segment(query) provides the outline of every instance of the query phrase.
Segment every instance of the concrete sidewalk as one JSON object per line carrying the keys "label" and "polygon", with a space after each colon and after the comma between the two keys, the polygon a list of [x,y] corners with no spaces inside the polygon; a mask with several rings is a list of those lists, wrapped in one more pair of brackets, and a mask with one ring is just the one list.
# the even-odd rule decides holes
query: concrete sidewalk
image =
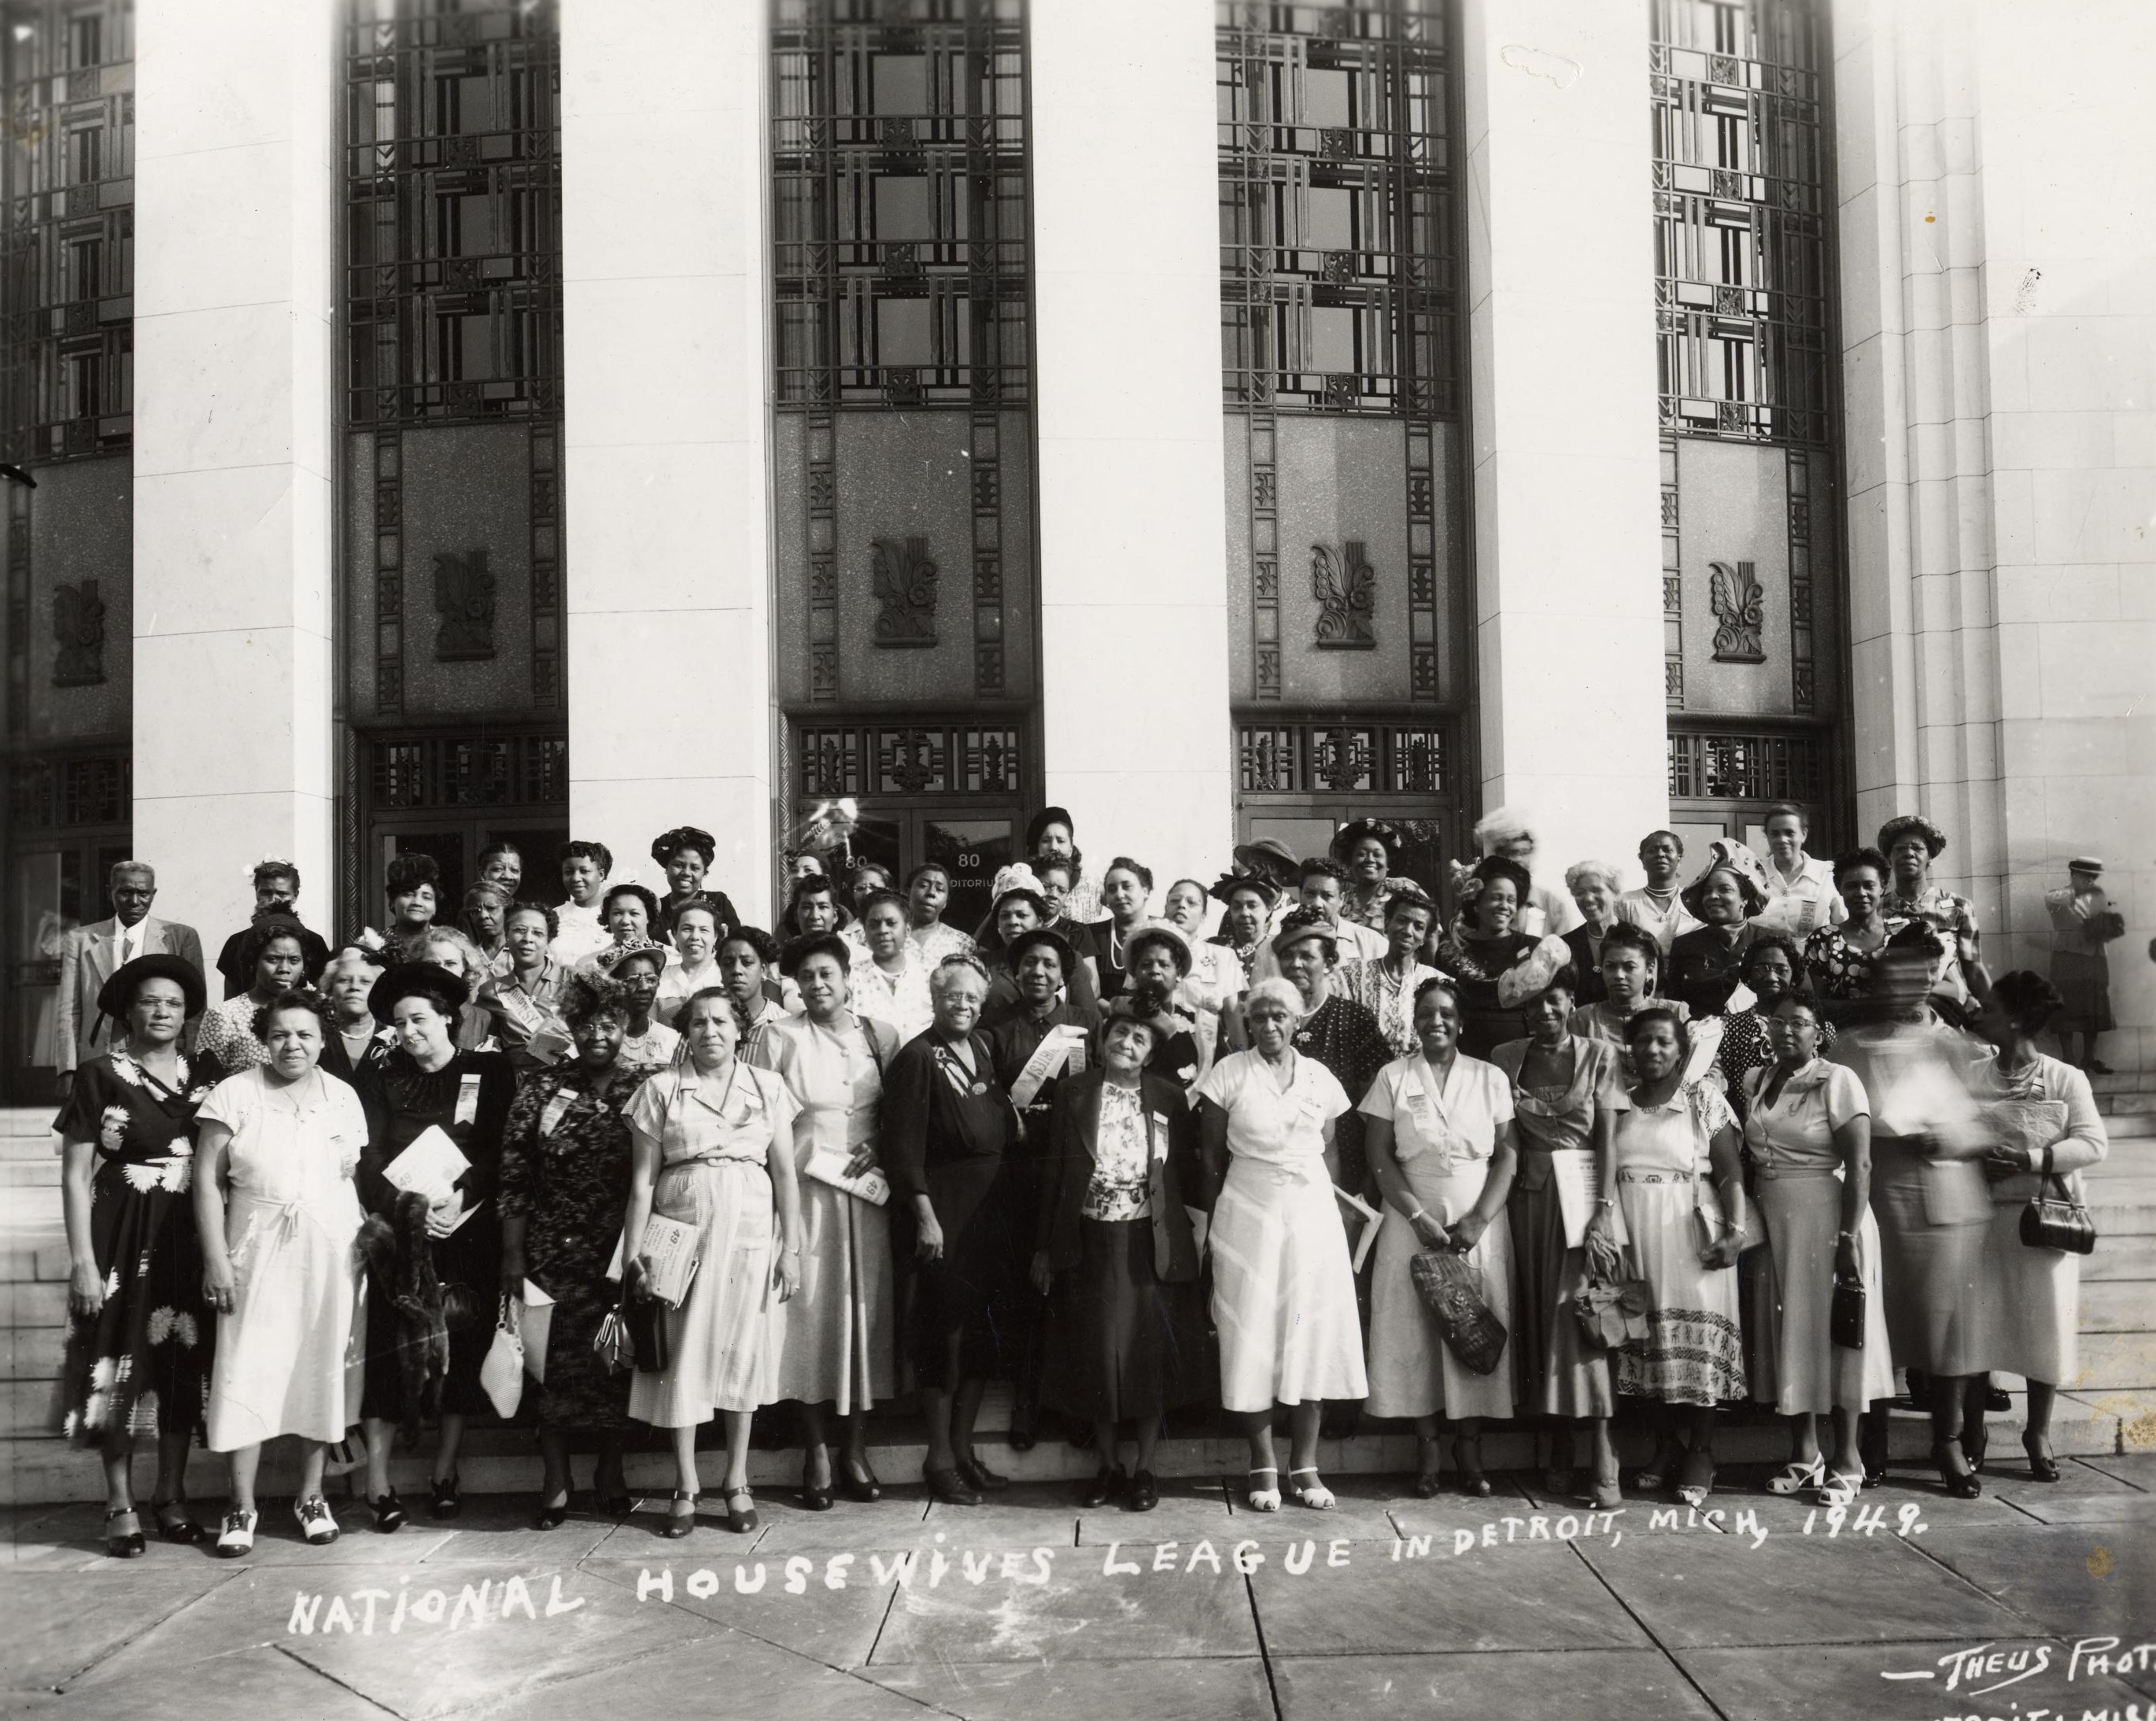
{"label": "concrete sidewalk", "polygon": [[[1338,1510],[1254,1515],[1229,1480],[1172,1482],[1153,1514],[1081,1511],[1068,1485],[1024,1484],[979,1509],[936,1508],[911,1488],[813,1516],[771,1492],[757,1533],[736,1537],[710,1515],[683,1541],[660,1538],[664,1499],[644,1498],[625,1524],[580,1514],[549,1535],[528,1530],[528,1498],[476,1497],[459,1521],[377,1537],[355,1513],[341,1541],[319,1551],[300,1543],[285,1501],[267,1501],[254,1555],[239,1563],[159,1543],[136,1563],[104,1559],[96,1508],[18,1507],[9,1513],[13,1564],[0,1572],[8,1626],[0,1708],[11,1715],[540,1718],[773,1714],[793,1721],[916,1717],[1229,1718],[1589,1714],[1628,1718],[1860,1716],[1888,1721],[1972,1713],[2120,1714],[2156,1697],[2156,1456],[2068,1461],[2062,1485],[2039,1487],[2003,1463],[1978,1502],[1949,1501],[1935,1484],[1897,1481],[1865,1495],[1866,1529],[1758,1492],[1758,1477],[1726,1473],[1712,1523],[1635,1499],[1614,1518],[1541,1502],[1515,1477],[1488,1499],[1414,1500],[1399,1478],[1342,1477]],[[2082,1639],[2115,1637],[2107,1668]]]}

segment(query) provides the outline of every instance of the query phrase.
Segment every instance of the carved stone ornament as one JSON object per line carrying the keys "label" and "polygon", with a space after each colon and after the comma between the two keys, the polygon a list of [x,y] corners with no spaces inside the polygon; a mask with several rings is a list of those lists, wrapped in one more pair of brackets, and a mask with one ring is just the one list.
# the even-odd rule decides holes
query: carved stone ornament
{"label": "carved stone ornament", "polygon": [[1754,564],[1748,560],[1732,563],[1711,562],[1710,601],[1718,624],[1713,641],[1715,661],[1757,664],[1766,660],[1762,642],[1764,591],[1754,574]]}
{"label": "carved stone ornament", "polygon": [[875,644],[884,648],[932,648],[937,642],[935,625],[938,568],[928,554],[926,537],[912,536],[901,539],[877,538],[873,541],[874,594],[881,607],[874,624]]}
{"label": "carved stone ornament", "polygon": [[1374,649],[1373,618],[1376,578],[1362,541],[1348,541],[1343,546],[1344,557],[1337,560],[1325,544],[1312,544],[1312,588],[1322,610],[1316,625],[1316,644],[1320,649],[1363,650]]}
{"label": "carved stone ornament", "polygon": [[439,623],[435,655],[442,662],[488,660],[495,656],[496,580],[488,569],[486,549],[476,548],[462,553],[440,552],[434,556],[434,597]]}
{"label": "carved stone ornament", "polygon": [[105,607],[99,594],[99,582],[87,578],[76,585],[56,584],[52,600],[53,637],[57,647],[52,681],[56,687],[98,686],[106,680],[104,661]]}

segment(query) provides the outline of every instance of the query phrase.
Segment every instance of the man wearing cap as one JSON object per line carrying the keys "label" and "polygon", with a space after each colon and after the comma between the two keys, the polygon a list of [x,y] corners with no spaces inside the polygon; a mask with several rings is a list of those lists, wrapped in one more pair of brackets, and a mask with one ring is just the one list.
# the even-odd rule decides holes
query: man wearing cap
{"label": "man wearing cap", "polygon": [[[2085,855],[2069,860],[2069,885],[2047,892],[2044,902],[2052,925],[2054,946],[2050,977],[2065,1002],[2052,1025],[2060,1038],[2063,1059],[2094,1075],[2112,1073],[2097,1056],[2097,1037],[2116,1027],[2109,998],[2107,943],[2123,935],[2123,918],[2114,910],[2099,881],[2104,866],[2100,859]],[[2073,1057],[2072,1035],[2082,1035],[2084,1055],[2078,1061]]]}
{"label": "man wearing cap", "polygon": [[[1092,1060],[1092,1040],[1101,1019],[1096,1004],[1070,1000],[1081,967],[1070,943],[1060,932],[1039,925],[1014,930],[1002,955],[1011,994],[984,1012],[982,1025],[998,1081],[1009,1093],[1024,1125],[1023,1140],[1005,1154],[994,1197],[1010,1228],[1012,1248],[1029,1263],[1055,1095],[1061,1079],[1084,1072]],[[1023,1451],[1034,1444],[1045,1345],[1040,1300],[1020,1277],[1011,1339],[1014,1389],[1009,1441]]]}
{"label": "man wearing cap", "polygon": [[1029,821],[1025,832],[1027,855],[1040,859],[1053,859],[1069,863],[1072,881],[1061,907],[1061,917],[1080,924],[1091,924],[1104,917],[1096,884],[1084,875],[1081,852],[1075,844],[1075,821],[1067,809],[1053,805],[1044,808]]}
{"label": "man wearing cap", "polygon": [[99,1011],[96,1000],[107,979],[129,962],[145,955],[165,953],[179,956],[202,974],[204,961],[199,937],[192,927],[154,917],[148,912],[157,893],[154,870],[146,863],[127,860],[116,864],[108,875],[108,892],[115,910],[111,917],[72,929],[64,936],[59,952],[59,976],[55,1007],[55,1035],[60,1098],[64,1102],[77,1065],[108,1049],[113,1025]]}

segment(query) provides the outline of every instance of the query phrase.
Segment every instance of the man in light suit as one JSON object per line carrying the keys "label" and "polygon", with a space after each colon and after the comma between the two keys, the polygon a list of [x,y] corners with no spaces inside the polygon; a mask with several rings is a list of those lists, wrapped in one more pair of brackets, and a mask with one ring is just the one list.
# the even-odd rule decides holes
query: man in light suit
{"label": "man in light suit", "polygon": [[116,1025],[100,1017],[95,1000],[106,979],[124,963],[149,953],[170,953],[202,968],[203,952],[193,927],[152,917],[149,912],[157,893],[153,868],[145,863],[130,860],[115,864],[108,879],[115,916],[68,932],[62,943],[56,1020],[60,1100],[64,1103],[77,1064],[107,1049]]}

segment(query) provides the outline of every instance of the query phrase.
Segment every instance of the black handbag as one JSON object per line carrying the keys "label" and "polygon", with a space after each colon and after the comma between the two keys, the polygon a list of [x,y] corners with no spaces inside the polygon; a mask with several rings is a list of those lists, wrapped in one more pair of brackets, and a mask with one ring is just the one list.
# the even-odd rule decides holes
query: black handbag
{"label": "black handbag", "polygon": [[633,1350],[634,1367],[639,1373],[662,1374],[670,1366],[670,1347],[666,1324],[663,1317],[665,1307],[657,1298],[644,1299],[632,1292],[625,1298],[622,1315]]}
{"label": "black handbag", "polygon": [[[2097,1236],[2092,1216],[2086,1205],[2072,1198],[2064,1179],[2053,1171],[2054,1156],[2051,1148],[2043,1149],[2043,1166],[2038,1190],[2023,1209],[2019,1225],[2020,1241],[2025,1246],[2087,1255],[2093,1251]],[[2046,1189],[2056,1184],[2056,1197],[2046,1194]]]}
{"label": "black handbag", "polygon": [[1830,1314],[1830,1342],[1835,1347],[1855,1350],[1863,1349],[1866,1328],[1866,1292],[1861,1279],[1836,1277],[1831,1296]]}

